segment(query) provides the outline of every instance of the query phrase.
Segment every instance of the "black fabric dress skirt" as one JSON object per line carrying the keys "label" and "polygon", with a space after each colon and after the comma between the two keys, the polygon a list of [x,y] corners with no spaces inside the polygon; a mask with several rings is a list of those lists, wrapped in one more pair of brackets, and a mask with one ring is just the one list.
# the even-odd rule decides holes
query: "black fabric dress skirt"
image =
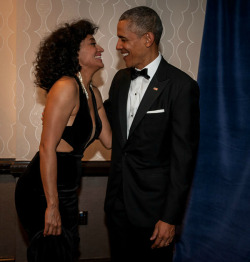
{"label": "black fabric dress skirt", "polygon": [[45,212],[47,206],[40,175],[40,161],[39,152],[37,152],[27,168],[26,171],[19,179],[16,186],[15,197],[16,208],[19,219],[29,238],[30,242],[27,252],[28,261],[30,262],[47,261],[60,262],[65,261],[69,262],[74,261],[78,255],[79,236],[78,229],[78,197],[77,190],[80,184],[81,178],[81,156],[77,156],[70,153],[57,153],[57,181],[58,187],[59,207],[62,224],[62,234],[59,236],[43,236]]}

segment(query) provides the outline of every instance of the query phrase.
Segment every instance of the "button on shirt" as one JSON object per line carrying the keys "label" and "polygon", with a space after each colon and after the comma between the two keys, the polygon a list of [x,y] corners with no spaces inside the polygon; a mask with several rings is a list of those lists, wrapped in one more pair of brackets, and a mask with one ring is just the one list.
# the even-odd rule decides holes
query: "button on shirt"
{"label": "button on shirt", "polygon": [[[144,68],[148,68],[148,74],[151,78],[147,79],[141,76],[137,77],[136,79],[131,81],[130,87],[128,95],[127,106],[127,136],[128,138],[130,128],[136,114],[137,110],[144,95],[150,82],[152,79],[160,63],[162,57],[160,53],[159,53],[158,57]],[[139,71],[141,70],[137,69],[135,69]]]}

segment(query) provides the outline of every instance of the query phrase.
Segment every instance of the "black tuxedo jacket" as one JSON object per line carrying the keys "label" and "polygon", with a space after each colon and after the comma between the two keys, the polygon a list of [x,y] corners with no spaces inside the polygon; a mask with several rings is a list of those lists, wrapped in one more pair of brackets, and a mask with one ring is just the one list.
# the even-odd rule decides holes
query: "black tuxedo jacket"
{"label": "black tuxedo jacket", "polygon": [[127,214],[129,219],[134,225],[147,227],[152,226],[159,220],[172,224],[179,224],[182,220],[190,186],[192,181],[195,162],[199,139],[199,89],[197,83],[186,74],[168,63],[162,58],[161,62],[145,93],[131,126],[129,135],[127,139],[127,103],[128,93],[131,81],[131,68],[119,70],[113,79],[109,94],[109,98],[104,104],[113,131],[111,169],[108,181],[105,203],[105,210],[107,214],[112,208],[117,195],[122,191]]}

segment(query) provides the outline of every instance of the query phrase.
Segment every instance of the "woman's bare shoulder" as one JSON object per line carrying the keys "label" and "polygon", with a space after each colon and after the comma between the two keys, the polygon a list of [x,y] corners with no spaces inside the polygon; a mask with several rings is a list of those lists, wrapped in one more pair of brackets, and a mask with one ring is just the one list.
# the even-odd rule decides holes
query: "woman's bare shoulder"
{"label": "woman's bare shoulder", "polygon": [[73,97],[77,95],[78,95],[78,86],[76,81],[74,77],[64,76],[63,76],[55,82],[50,90],[49,94],[51,93],[56,94],[54,93],[59,93],[62,95],[68,96],[72,98]]}

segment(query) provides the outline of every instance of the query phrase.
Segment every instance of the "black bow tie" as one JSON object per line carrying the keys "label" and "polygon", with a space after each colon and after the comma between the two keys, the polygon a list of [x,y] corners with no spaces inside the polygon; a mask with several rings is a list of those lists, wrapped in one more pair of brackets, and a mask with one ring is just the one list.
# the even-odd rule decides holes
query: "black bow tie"
{"label": "black bow tie", "polygon": [[151,76],[148,76],[147,72],[147,68],[144,69],[140,71],[136,70],[135,68],[131,68],[131,79],[133,80],[137,78],[138,76],[142,76],[146,78],[147,79],[151,78],[149,77]]}

